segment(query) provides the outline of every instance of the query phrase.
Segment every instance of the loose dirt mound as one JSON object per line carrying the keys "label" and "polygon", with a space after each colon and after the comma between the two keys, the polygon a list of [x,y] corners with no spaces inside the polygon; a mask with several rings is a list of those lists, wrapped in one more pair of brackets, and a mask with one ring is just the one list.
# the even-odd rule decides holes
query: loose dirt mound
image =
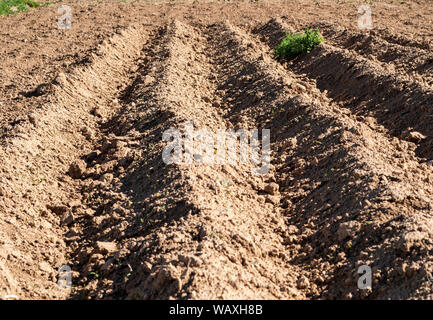
{"label": "loose dirt mound", "polygon": [[[430,122],[433,97],[431,42],[387,35],[382,28],[365,34],[333,23],[314,22],[328,40],[309,55],[285,64],[274,59],[272,49],[287,30],[298,31],[305,25],[304,18],[282,16],[268,21],[255,16],[278,9],[258,5],[235,25],[237,10],[222,9],[229,20],[208,13],[216,3],[192,18],[186,9],[160,6],[161,15],[153,25],[137,22],[102,40],[86,55],[84,64],[72,65],[53,79],[19,97],[33,106],[2,132],[0,160],[0,297],[12,294],[21,298],[238,299],[303,299],[307,298],[356,299],[431,299],[433,290],[433,228],[431,217],[433,197],[432,136]],[[269,174],[253,176],[254,164],[164,164],[162,132],[173,127],[186,135],[188,122],[215,133],[220,129],[270,129],[272,159]],[[57,269],[64,264],[72,266],[74,289],[70,292],[57,287]],[[373,290],[358,290],[358,269],[362,264],[373,267]],[[198,159],[186,149],[186,156]]]}

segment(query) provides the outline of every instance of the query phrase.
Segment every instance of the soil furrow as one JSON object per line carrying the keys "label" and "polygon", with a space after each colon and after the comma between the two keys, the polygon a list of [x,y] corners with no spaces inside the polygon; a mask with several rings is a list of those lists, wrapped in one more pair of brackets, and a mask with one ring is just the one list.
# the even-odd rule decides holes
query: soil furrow
{"label": "soil furrow", "polygon": [[[373,128],[352,118],[350,114],[336,107],[315,91],[314,85],[301,81],[296,75],[286,71],[276,62],[264,55],[266,49],[259,46],[245,34],[233,27],[213,30],[223,44],[223,38],[232,52],[229,59],[219,62],[223,69],[233,72],[225,84],[226,96],[234,98],[228,116],[235,123],[242,119],[246,122],[271,127],[273,138],[274,164],[277,169],[276,175],[281,191],[281,211],[286,217],[287,228],[282,228],[284,240],[290,252],[290,262],[302,268],[301,276],[309,280],[305,290],[307,296],[333,298],[360,298],[368,296],[372,298],[409,298],[423,293],[426,298],[432,287],[425,277],[431,267],[427,258],[431,245],[431,236],[415,230],[429,230],[428,217],[432,202],[431,182],[426,186],[426,175],[431,178],[432,170],[426,166],[420,168],[413,150],[414,145],[387,137]],[[375,274],[375,292],[359,292],[356,287],[357,269],[362,264],[371,265]],[[412,256],[409,264],[405,258],[415,246],[419,251]],[[404,158],[399,155],[403,148],[407,151]],[[407,188],[416,181],[416,188]],[[261,89],[268,94],[261,96]],[[386,282],[390,277],[396,281]]]}
{"label": "soil furrow", "polygon": [[[247,164],[234,167],[223,165],[165,165],[161,159],[162,145],[161,141],[162,131],[173,127],[182,131],[186,121],[191,121],[196,128],[206,128],[212,132],[227,128],[229,123],[220,115],[225,112],[213,106],[218,99],[218,78],[214,71],[213,50],[220,50],[219,44],[207,40],[212,35],[176,21],[160,31],[162,37],[154,39],[154,44],[140,70],[140,76],[124,98],[125,108],[113,124],[119,135],[126,136],[133,130],[141,143],[134,148],[129,141],[127,146],[137,152],[139,147],[149,146],[146,151],[121,170],[114,163],[114,170],[97,173],[103,177],[107,175],[116,182],[108,186],[101,184],[85,193],[94,205],[95,216],[80,225],[89,225],[82,237],[89,244],[76,253],[77,266],[83,266],[81,281],[84,287],[81,293],[92,297],[169,298],[280,298],[304,297],[296,287],[296,272],[288,265],[281,239],[275,230],[284,225],[274,205],[266,202],[256,189],[265,188],[262,179],[251,177],[252,166]],[[116,161],[102,149],[94,170],[98,171],[99,163]],[[116,248],[111,252],[99,250],[101,242]],[[112,154],[118,154],[117,147],[111,142]],[[89,179],[86,184],[96,185]]]}
{"label": "soil furrow", "polygon": [[[315,82],[286,70],[267,54],[269,48],[256,43],[246,34],[227,23],[208,26],[194,27],[175,21],[156,33],[139,66],[138,75],[121,97],[122,110],[103,126],[107,137],[85,157],[89,165],[81,185],[86,208],[75,226],[77,237],[72,255],[79,282],[74,297],[151,299],[160,298],[318,298],[408,298],[416,296],[427,297],[431,289],[426,277],[432,268],[427,257],[432,245],[428,216],[432,201],[431,188],[433,173],[429,166],[419,164],[414,153],[414,144],[387,137],[375,123],[362,123],[348,111],[339,107],[316,87]],[[271,128],[273,159],[270,173],[263,177],[251,175],[252,165],[164,164],[161,158],[164,146],[161,138],[165,129],[174,128],[186,134],[184,125],[191,120],[195,128],[206,128],[213,132],[225,128]],[[373,268],[376,291],[357,291],[357,268],[364,264]],[[277,181],[280,190],[268,194],[265,190]]]}
{"label": "soil furrow", "polygon": [[327,42],[335,46],[357,52],[364,57],[380,62],[383,68],[395,73],[403,75],[408,79],[414,80],[428,85],[433,86],[433,80],[432,76],[433,70],[433,54],[429,50],[397,43],[389,42],[385,39],[381,37],[379,31],[373,31],[368,33],[358,32],[354,32],[336,25],[317,25],[320,29]]}
{"label": "soil furrow", "polygon": [[[293,68],[297,72],[306,74],[317,80],[317,86],[322,90],[327,90],[329,97],[338,102],[343,106],[350,109],[353,114],[368,122],[373,119],[386,128],[390,134],[400,139],[418,143],[416,152],[420,158],[432,159],[431,148],[433,133],[429,124],[432,114],[431,106],[433,105],[433,91],[429,88],[412,81],[407,81],[387,72],[370,62],[356,57],[352,57],[342,50],[326,45],[322,45],[307,59],[302,60],[302,62]],[[331,68],[325,67],[325,63],[334,66]]]}
{"label": "soil furrow", "polygon": [[[406,80],[399,75],[385,70],[378,64],[361,57],[346,50],[337,48],[327,44],[321,44],[312,53],[305,57],[297,59],[287,66],[299,75],[304,74],[315,80],[318,88],[334,101],[339,103],[343,107],[347,108],[363,122],[377,123],[381,125],[392,135],[398,138],[417,143],[416,153],[422,160],[427,161],[432,159],[431,148],[433,133],[429,124],[432,115],[433,91],[430,87],[411,80]],[[273,44],[286,28],[280,21],[272,20],[260,29],[269,34],[265,37],[260,38],[269,44]]]}
{"label": "soil furrow", "polygon": [[57,268],[67,263],[68,239],[64,234],[65,219],[72,217],[77,206],[81,201],[81,197],[77,190],[78,184],[66,174],[72,161],[88,149],[97,138],[98,116],[90,117],[90,111],[98,110],[95,115],[108,114],[116,108],[113,94],[122,84],[145,36],[143,30],[132,27],[116,35],[97,48],[98,56],[93,54],[90,58],[91,65],[73,69],[69,72],[60,74],[47,88],[49,93],[40,108],[32,111],[25,120],[16,125],[2,142],[0,157],[2,176],[0,183],[2,222],[2,245],[10,248],[11,254],[1,261],[5,279],[1,278],[5,294],[13,294],[21,298],[66,298],[69,293],[57,286]]}

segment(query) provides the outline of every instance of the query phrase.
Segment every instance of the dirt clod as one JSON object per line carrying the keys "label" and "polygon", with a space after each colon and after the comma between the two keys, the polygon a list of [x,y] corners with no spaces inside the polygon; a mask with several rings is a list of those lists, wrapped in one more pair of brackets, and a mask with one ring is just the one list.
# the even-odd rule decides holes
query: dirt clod
{"label": "dirt clod", "polygon": [[75,160],[70,166],[68,172],[70,176],[74,179],[80,179],[83,175],[86,170],[87,165],[83,160],[79,159],[77,160]]}
{"label": "dirt clod", "polygon": [[65,211],[67,212],[64,212],[61,218],[61,225],[65,225],[68,226],[73,223],[74,219],[74,217],[73,213],[69,210]]}
{"label": "dirt clod", "polygon": [[99,252],[103,254],[111,254],[117,251],[118,250],[117,245],[113,242],[109,242],[97,241],[96,244],[95,248],[97,252]]}
{"label": "dirt clod", "polygon": [[309,287],[310,285],[310,283],[307,277],[303,276],[302,276],[298,279],[297,284],[299,289],[305,289]]}
{"label": "dirt clod", "polygon": [[356,221],[348,221],[350,222],[345,222],[340,224],[337,231],[338,240],[341,241],[349,237],[352,238],[356,236],[356,234],[360,229],[360,224]]}
{"label": "dirt clod", "polygon": [[265,184],[264,191],[267,193],[271,195],[275,195],[278,194],[279,189],[279,185],[276,183],[270,183],[266,185]]}

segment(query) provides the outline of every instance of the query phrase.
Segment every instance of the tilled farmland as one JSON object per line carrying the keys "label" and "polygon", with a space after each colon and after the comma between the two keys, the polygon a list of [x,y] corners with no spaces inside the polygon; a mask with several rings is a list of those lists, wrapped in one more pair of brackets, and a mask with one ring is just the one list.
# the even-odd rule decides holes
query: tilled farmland
{"label": "tilled farmland", "polygon": [[[104,5],[83,1],[76,4],[76,27],[67,32],[55,29],[55,5],[0,19],[0,36],[9,44],[0,51],[1,90],[0,185],[0,297],[13,295],[21,299],[433,299],[433,53],[432,8],[428,1],[413,6],[412,25],[394,21],[401,6],[378,3],[377,27],[365,32],[356,28],[357,6],[344,5],[337,14],[333,3],[304,3],[302,12],[286,4],[268,2],[155,4],[109,2]],[[220,129],[270,129],[271,164],[268,173],[254,176],[254,164],[165,164],[163,133],[171,127],[183,131],[187,123],[216,132]],[[273,50],[287,32],[297,32],[308,26],[319,29],[325,41],[308,54],[288,62],[275,59]],[[372,289],[358,290],[359,266],[371,266],[373,280]],[[59,266],[72,267],[72,291],[57,286]],[[22,19],[22,40],[12,27]]]}

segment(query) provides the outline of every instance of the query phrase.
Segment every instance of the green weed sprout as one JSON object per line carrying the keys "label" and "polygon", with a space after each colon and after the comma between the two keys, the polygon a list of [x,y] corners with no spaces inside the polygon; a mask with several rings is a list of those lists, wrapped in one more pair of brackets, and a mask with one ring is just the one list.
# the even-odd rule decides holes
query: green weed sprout
{"label": "green weed sprout", "polygon": [[310,53],[313,48],[323,42],[323,38],[320,33],[318,29],[311,30],[307,27],[304,34],[296,33],[295,34],[287,33],[280,43],[276,46],[275,51],[275,57],[282,59],[291,60],[298,56]]}

